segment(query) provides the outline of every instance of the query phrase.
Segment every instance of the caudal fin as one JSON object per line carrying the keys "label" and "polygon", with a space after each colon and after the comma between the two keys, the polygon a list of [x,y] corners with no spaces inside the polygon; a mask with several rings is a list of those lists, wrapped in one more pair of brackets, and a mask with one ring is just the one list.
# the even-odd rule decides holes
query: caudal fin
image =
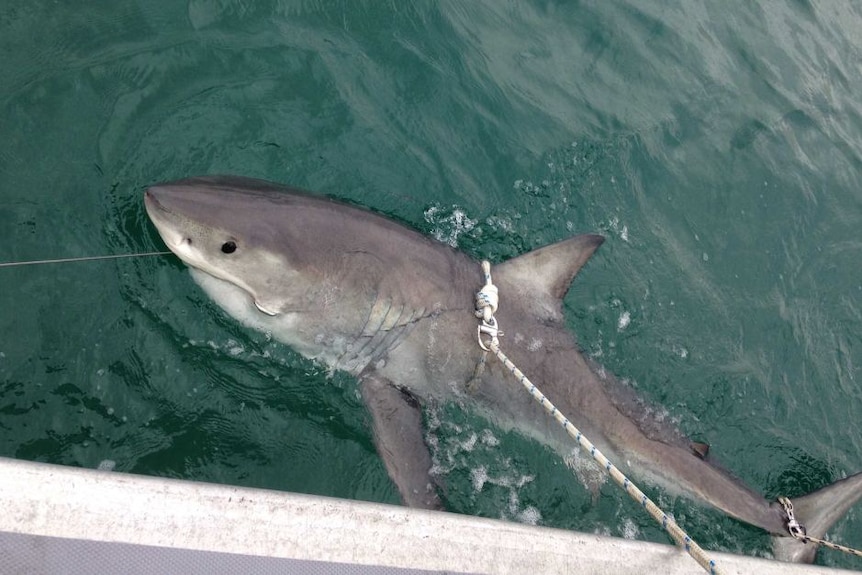
{"label": "caudal fin", "polygon": [[[806,529],[808,536],[822,539],[829,529],[854,505],[862,498],[862,472],[834,483],[803,497],[792,500],[795,517]],[[773,548],[776,558],[784,561],[812,563],[819,545],[812,543],[804,543],[790,537],[773,537]]]}

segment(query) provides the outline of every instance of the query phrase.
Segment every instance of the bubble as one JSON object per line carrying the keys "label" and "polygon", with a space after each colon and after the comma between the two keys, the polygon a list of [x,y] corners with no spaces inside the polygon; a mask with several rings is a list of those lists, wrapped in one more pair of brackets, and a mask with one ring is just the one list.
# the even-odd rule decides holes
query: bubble
{"label": "bubble", "polygon": [[527,508],[519,512],[517,516],[517,520],[522,523],[532,525],[537,525],[541,519],[541,513],[536,507],[532,506],[528,506]]}

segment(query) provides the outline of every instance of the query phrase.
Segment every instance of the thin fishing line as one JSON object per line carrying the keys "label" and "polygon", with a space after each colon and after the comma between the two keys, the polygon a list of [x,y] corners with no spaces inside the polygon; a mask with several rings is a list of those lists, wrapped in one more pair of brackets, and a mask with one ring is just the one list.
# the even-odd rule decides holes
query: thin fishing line
{"label": "thin fishing line", "polygon": [[74,262],[100,260],[150,256],[163,255],[168,255],[173,252],[167,251],[161,251],[159,252],[151,252],[136,254],[126,254],[82,257],[72,258],[52,259],[14,262],[6,262],[0,263],[0,268],[30,265]]}

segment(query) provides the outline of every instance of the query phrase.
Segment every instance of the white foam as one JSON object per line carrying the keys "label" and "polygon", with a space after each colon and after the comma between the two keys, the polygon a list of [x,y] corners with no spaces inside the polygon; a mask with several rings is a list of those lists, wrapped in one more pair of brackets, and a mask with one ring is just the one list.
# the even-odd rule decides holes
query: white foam
{"label": "white foam", "polygon": [[687,358],[689,352],[688,351],[685,347],[678,345],[673,345],[672,349],[674,353],[683,359]]}
{"label": "white foam", "polygon": [[435,226],[431,233],[436,239],[453,247],[457,247],[458,239],[460,235],[473,229],[478,222],[468,217],[464,211],[456,206],[453,206],[451,212],[447,215],[442,215],[440,206],[432,206],[425,210],[424,215],[425,221]]}
{"label": "white foam", "polygon": [[531,525],[537,525],[542,518],[541,513],[537,508],[532,506],[528,506],[527,508],[518,513],[517,518],[519,522]]}
{"label": "white foam", "polygon": [[613,217],[608,221],[608,226],[613,233],[617,234],[624,242],[629,242],[629,234],[628,230],[627,225],[620,223],[619,218]]}
{"label": "white foam", "polygon": [[514,229],[514,225],[510,219],[497,216],[491,216],[486,219],[486,223],[491,227],[495,229],[500,230],[507,233],[511,233]]}
{"label": "white foam", "polygon": [[630,540],[636,540],[640,532],[639,528],[630,518],[626,518],[623,522],[621,527],[622,533],[623,538]]}
{"label": "white foam", "polygon": [[471,469],[470,473],[473,487],[476,492],[480,492],[488,481],[489,477],[485,466],[480,466],[477,468]]}
{"label": "white foam", "polygon": [[229,339],[226,344],[228,354],[234,357],[244,354],[245,350],[243,346],[233,339]]}
{"label": "white foam", "polygon": [[618,320],[617,327],[619,331],[623,331],[629,325],[631,321],[631,317],[630,312],[624,311],[620,316]]}
{"label": "white foam", "polygon": [[496,447],[499,445],[499,441],[493,434],[489,429],[482,430],[481,442],[485,445],[491,447]]}
{"label": "white foam", "polygon": [[467,452],[471,452],[475,448],[478,438],[477,433],[471,433],[467,440],[460,443],[460,447]]}

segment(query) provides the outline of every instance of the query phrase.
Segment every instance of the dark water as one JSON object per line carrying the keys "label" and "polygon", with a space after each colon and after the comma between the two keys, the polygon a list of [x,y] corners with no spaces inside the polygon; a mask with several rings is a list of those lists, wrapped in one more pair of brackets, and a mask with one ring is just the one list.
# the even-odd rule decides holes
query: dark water
{"label": "dark water", "polygon": [[[195,174],[232,173],[274,180],[342,197],[391,215],[476,255],[497,261],[578,232],[599,231],[609,238],[565,299],[568,323],[590,355],[636,387],[692,437],[711,443],[714,456],[756,490],[769,496],[801,494],[862,469],[862,35],[862,7],[850,0],[775,2],[386,2],[96,1],[74,5],[37,0],[0,6],[0,261],[55,258],[164,249],[142,208],[142,188],[153,182]],[[225,317],[201,294],[175,257],[0,269],[0,455],[57,463],[387,502],[398,500],[372,445],[368,420],[351,377],[334,375]],[[558,457],[449,404],[427,413],[451,511],[666,542],[667,538],[610,485],[595,505]],[[770,547],[762,532],[676,498],[650,491],[706,548],[765,555]],[[862,546],[862,508],[857,507],[829,535],[849,545]],[[860,561],[821,551],[820,563],[862,569]]]}

